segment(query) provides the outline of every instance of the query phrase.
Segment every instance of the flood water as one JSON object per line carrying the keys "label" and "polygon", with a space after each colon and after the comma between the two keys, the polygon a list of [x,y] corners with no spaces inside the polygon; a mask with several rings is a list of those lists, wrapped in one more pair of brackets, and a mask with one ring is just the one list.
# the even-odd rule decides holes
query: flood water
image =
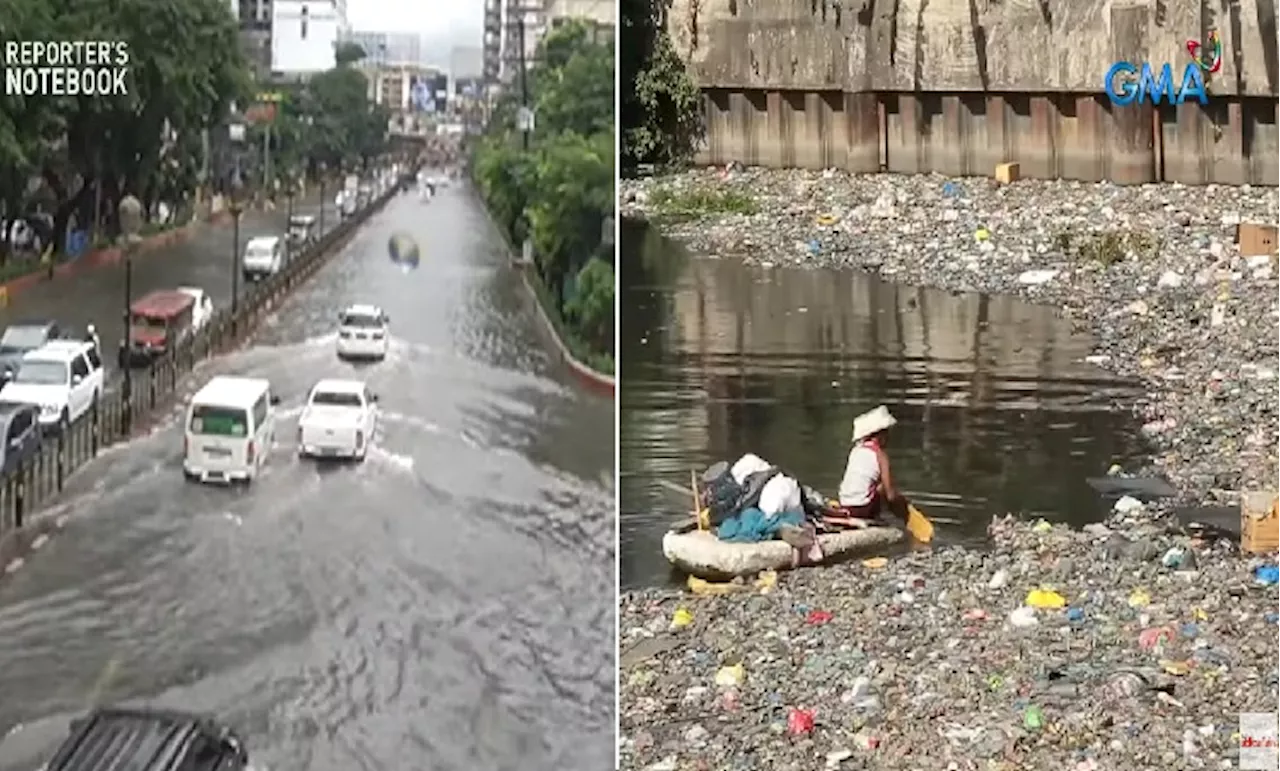
{"label": "flood water", "polygon": [[1075,333],[1047,307],[1034,306],[1010,297],[952,293],[893,284],[857,271],[749,267],[735,261],[697,258],[642,224],[624,223],[621,248],[621,372],[620,415],[621,578],[623,586],[653,585],[673,578],[660,550],[662,533],[691,510],[689,474],[752,451],[797,475],[803,482],[833,496],[843,471],[854,416],[883,402],[899,419],[889,450],[896,482],[928,514],[958,521],[937,526],[937,542],[981,543],[991,515],[1014,512],[1078,524],[1099,519],[1107,506],[1085,483],[1114,463],[1135,466],[1143,451],[1137,425],[1127,409],[1139,390],[1082,360],[1093,351],[1091,337]]}

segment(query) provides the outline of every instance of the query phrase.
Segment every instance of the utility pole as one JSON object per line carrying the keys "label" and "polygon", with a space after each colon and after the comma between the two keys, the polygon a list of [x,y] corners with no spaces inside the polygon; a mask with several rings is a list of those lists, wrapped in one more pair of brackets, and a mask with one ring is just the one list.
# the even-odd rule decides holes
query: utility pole
{"label": "utility pole", "polygon": [[529,148],[530,135],[529,106],[529,97],[527,77],[526,45],[525,34],[525,13],[523,7],[520,7],[518,19],[518,42],[519,72],[521,95],[521,102],[523,113],[521,124],[523,148],[526,152]]}

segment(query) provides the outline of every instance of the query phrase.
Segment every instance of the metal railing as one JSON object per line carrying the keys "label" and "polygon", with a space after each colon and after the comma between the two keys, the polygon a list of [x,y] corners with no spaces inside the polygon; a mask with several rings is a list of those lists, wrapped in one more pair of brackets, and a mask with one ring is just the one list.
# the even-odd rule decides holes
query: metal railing
{"label": "metal railing", "polygon": [[234,349],[288,294],[315,273],[336,248],[401,189],[399,183],[327,232],[305,242],[279,272],[245,290],[234,313],[228,309],[219,310],[204,328],[173,348],[145,369],[133,372],[131,394],[122,388],[104,392],[89,410],[56,434],[45,437],[38,451],[0,479],[0,542],[30,523],[41,508],[54,500],[72,474],[94,458],[105,448],[134,436],[160,409],[170,406],[186,376],[203,360]]}

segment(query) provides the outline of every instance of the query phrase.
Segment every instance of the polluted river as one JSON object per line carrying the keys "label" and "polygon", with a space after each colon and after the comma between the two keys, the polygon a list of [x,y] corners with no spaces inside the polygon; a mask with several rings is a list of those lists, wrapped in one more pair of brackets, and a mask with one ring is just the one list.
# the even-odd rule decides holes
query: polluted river
{"label": "polluted river", "polygon": [[[723,768],[744,771],[979,769],[990,771],[1125,771],[1182,768],[1276,768],[1278,579],[1275,552],[1277,305],[1275,252],[1258,246],[1276,214],[1275,188],[1100,184],[1037,180],[1002,186],[984,180],[731,167],[623,181],[622,214],[657,218],[664,232],[699,257],[641,225],[623,233],[621,420],[620,768],[627,770]],[[661,556],[662,532],[690,512],[690,472],[752,451],[830,495],[843,473],[854,417],[882,402],[899,418],[887,442],[896,483],[938,524],[931,548],[890,547],[821,568],[750,574],[735,582],[680,581]]]}
{"label": "polluted river", "polygon": [[[246,490],[206,487],[184,481],[181,467],[182,421],[177,412],[150,435],[110,450],[76,475],[58,512],[66,526],[0,586],[0,770],[35,769],[65,735],[68,721],[98,703],[141,703],[211,712],[242,734],[255,769],[288,770],[604,769],[614,755],[613,499],[612,438],[612,402],[577,390],[536,332],[535,310],[475,195],[461,183],[423,203],[413,194],[394,199],[269,318],[244,350],[203,363],[191,380],[192,390],[217,373],[269,378],[283,401],[268,471]],[[296,458],[297,417],[309,386],[325,376],[363,378],[380,398],[381,417],[368,458],[359,465],[323,466]],[[391,318],[392,342],[385,362],[356,367],[335,359],[337,312],[352,302],[379,304]],[[225,247],[190,254],[191,276],[166,262],[164,282],[224,281]],[[407,271],[388,260],[387,242],[393,233],[406,232],[421,245],[421,267]],[[152,268],[139,264],[144,289]]]}
{"label": "polluted river", "polygon": [[1142,455],[1137,424],[1127,412],[1136,387],[1086,362],[1093,341],[1054,316],[1052,309],[1006,297],[902,286],[853,270],[750,267],[733,260],[698,259],[644,224],[629,223],[622,242],[621,529],[623,585],[653,585],[670,577],[661,552],[661,534],[691,508],[690,473],[752,451],[788,470],[807,484],[833,496],[843,471],[853,417],[883,402],[900,419],[891,439],[895,478],[919,506],[947,521],[938,534],[941,541],[973,544],[983,539],[992,513],[1019,512],[1075,524],[1099,520],[1108,508],[1087,483],[1114,463],[1125,465]]}

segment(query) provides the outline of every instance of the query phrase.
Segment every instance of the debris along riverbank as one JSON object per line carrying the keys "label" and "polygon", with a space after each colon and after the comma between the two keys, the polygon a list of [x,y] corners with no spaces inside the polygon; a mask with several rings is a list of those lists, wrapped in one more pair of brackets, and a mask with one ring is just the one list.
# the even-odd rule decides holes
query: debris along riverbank
{"label": "debris along riverbank", "polygon": [[[1189,501],[1234,503],[1237,490],[1273,488],[1277,477],[1277,271],[1274,257],[1241,257],[1232,239],[1238,222],[1276,223],[1277,191],[1273,188],[1159,185],[1127,187],[1059,181],[1026,180],[1002,187],[986,179],[949,180],[938,176],[850,175],[840,172],[730,168],[622,182],[622,214],[655,218],[661,230],[700,254],[774,265],[847,266],[876,271],[891,280],[955,290],[1013,294],[1055,307],[1099,340],[1094,362],[1113,372],[1143,379],[1151,395],[1136,407],[1155,450],[1152,471],[1167,476]],[[1099,458],[1100,475],[1109,462]]]}
{"label": "debris along riverbank", "polygon": [[992,521],[990,551],[953,548],[832,568],[797,571],[726,596],[696,596],[666,588],[624,594],[620,600],[621,768],[651,771],[863,769],[1025,771],[1135,771],[1143,769],[1236,767],[1238,713],[1276,711],[1276,578],[1274,562],[1241,560],[1226,543],[1201,543],[1168,533],[1161,518],[1130,509],[1126,516],[1080,530],[1003,518]]}

